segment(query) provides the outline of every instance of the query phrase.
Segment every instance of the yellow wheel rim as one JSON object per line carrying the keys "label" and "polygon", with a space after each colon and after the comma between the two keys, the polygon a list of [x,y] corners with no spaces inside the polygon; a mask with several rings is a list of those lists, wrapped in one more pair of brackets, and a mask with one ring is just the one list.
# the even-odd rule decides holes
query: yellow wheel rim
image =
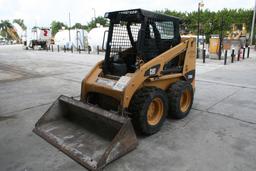
{"label": "yellow wheel rim", "polygon": [[150,104],[147,111],[147,120],[148,124],[153,125],[154,125],[158,124],[161,119],[163,115],[164,110],[163,107],[164,109],[163,101],[159,98],[158,97],[154,99],[153,100]]}
{"label": "yellow wheel rim", "polygon": [[180,101],[180,108],[182,112],[186,112],[189,108],[191,103],[192,98],[191,100],[191,94],[189,90],[190,89],[186,89],[182,94]]}

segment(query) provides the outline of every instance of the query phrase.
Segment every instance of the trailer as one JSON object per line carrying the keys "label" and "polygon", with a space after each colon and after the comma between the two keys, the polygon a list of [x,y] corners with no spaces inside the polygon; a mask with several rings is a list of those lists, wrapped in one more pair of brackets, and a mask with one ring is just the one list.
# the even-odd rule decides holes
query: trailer
{"label": "trailer", "polygon": [[43,49],[46,49],[51,42],[51,30],[50,28],[46,28],[42,27],[41,28],[37,27],[35,27],[31,29],[31,33],[30,31],[29,34],[26,35],[26,39],[23,43],[25,47],[26,45],[26,49],[30,48],[34,49],[37,45],[38,46]]}

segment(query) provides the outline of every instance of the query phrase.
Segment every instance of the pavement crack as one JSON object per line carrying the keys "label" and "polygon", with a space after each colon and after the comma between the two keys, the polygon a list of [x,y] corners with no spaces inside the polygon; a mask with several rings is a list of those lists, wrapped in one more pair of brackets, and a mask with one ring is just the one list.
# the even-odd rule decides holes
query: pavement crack
{"label": "pavement crack", "polygon": [[202,112],[207,112],[207,113],[216,115],[227,118],[234,120],[243,122],[248,124],[255,125],[256,125],[256,123],[254,122],[247,121],[242,119],[227,115],[226,115],[223,113],[214,112],[210,111],[204,110],[193,108],[191,109],[196,110]]}
{"label": "pavement crack", "polygon": [[50,77],[58,79],[62,79],[67,81],[78,82],[76,83],[81,83],[81,81],[77,81],[72,79],[68,79],[64,78],[56,77],[57,76],[65,74],[69,74],[76,73],[78,72],[66,72],[64,73],[60,73],[48,75],[32,75],[26,76],[28,75],[23,75],[22,77],[13,79],[1,80],[0,79],[0,83],[5,83],[19,81],[23,80],[34,79],[43,78]]}
{"label": "pavement crack", "polygon": [[53,78],[60,79],[67,81],[76,82],[77,83],[81,83],[81,81],[79,81],[71,79],[64,78],[53,76]]}
{"label": "pavement crack", "polygon": [[[34,106],[29,107],[14,111],[0,114],[1,116],[0,116],[1,117],[5,117],[15,116],[17,115],[11,115],[9,114],[11,114],[15,113],[20,112],[31,109],[38,107],[41,107],[42,106],[51,104],[51,102],[47,103],[46,103]],[[5,115],[5,116],[2,116],[2,115]],[[10,116],[6,116],[7,115],[8,115]]]}
{"label": "pavement crack", "polygon": [[9,115],[11,116],[0,116],[0,122],[3,121],[11,119],[13,119],[17,116],[13,115]]}
{"label": "pavement crack", "polygon": [[[12,117],[12,118],[17,115],[11,115],[9,114],[20,112],[31,109],[43,106],[52,104],[54,101],[52,102],[45,103],[38,105],[29,107],[14,111],[0,114],[1,115],[0,118],[0,122],[2,117],[3,119]],[[70,96],[70,98],[72,98],[76,99],[80,97],[80,95],[75,95],[77,96]]]}
{"label": "pavement crack", "polygon": [[242,89],[239,89],[235,91],[229,95],[226,96],[217,102],[206,109],[207,112],[211,112],[208,110],[213,107],[227,99],[235,94],[241,90]]}
{"label": "pavement crack", "polygon": [[241,88],[256,89],[256,87],[252,86],[245,85],[232,83],[224,82],[217,81],[211,80],[200,79],[196,79],[196,81],[203,82],[212,83],[222,85],[228,86]]}

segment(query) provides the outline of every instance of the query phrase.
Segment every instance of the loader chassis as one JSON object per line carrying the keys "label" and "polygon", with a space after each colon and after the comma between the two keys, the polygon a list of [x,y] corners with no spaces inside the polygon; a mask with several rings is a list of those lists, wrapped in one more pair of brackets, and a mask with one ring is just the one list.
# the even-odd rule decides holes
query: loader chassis
{"label": "loader chassis", "polygon": [[106,165],[136,148],[138,144],[134,128],[144,134],[150,135],[158,132],[161,128],[167,115],[174,118],[179,119],[186,117],[190,110],[193,103],[193,98],[195,86],[195,40],[191,38],[181,38],[179,34],[179,28],[180,20],[175,17],[168,16],[139,9],[106,13],[105,15],[110,21],[105,59],[97,64],[92,69],[82,81],[80,101],[75,99],[61,95],[39,120],[35,125],[34,132],[43,138],[76,161],[90,170],[99,170],[106,166]]}
{"label": "loader chassis", "polygon": [[[87,101],[86,99],[88,94],[97,93],[114,102],[118,101],[119,108],[122,112],[128,108],[132,97],[138,88],[145,86],[154,86],[166,90],[172,82],[182,79],[192,82],[194,88],[195,64],[194,52],[195,44],[194,39],[181,40],[179,33],[179,25],[180,21],[178,18],[157,14],[142,10],[130,10],[125,12],[121,11],[104,14],[110,19],[109,36],[107,42],[107,47],[104,61],[97,64],[90,74],[83,80],[81,92],[81,99]],[[112,88],[115,86],[100,84],[98,80],[105,79],[114,85],[121,76],[128,76],[130,80],[125,89],[120,91]]]}

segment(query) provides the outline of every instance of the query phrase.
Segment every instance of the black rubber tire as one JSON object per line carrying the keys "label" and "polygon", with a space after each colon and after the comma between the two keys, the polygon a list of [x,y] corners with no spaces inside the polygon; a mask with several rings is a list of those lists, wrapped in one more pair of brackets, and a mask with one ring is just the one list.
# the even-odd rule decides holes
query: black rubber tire
{"label": "black rubber tire", "polygon": [[48,50],[45,48],[48,48],[46,43],[43,43],[42,42],[41,47],[43,50]]}
{"label": "black rubber tire", "polygon": [[[187,116],[189,113],[193,103],[194,95],[193,87],[192,87],[191,83],[181,80],[174,83],[172,84],[168,90],[167,93],[169,101],[169,109],[168,116],[175,119],[181,119]],[[188,108],[185,112],[182,112],[181,109],[180,103],[181,97],[183,93],[187,88],[191,94],[191,102]]]}
{"label": "black rubber tire", "polygon": [[[130,104],[129,109],[129,110],[132,114],[132,122],[134,126],[134,128],[143,134],[150,135],[155,133],[159,131],[161,128],[166,118],[168,110],[168,98],[166,92],[158,88],[152,87],[146,87],[137,91],[133,97]],[[159,122],[155,125],[150,125],[147,120],[147,111],[149,106],[152,101],[152,100],[157,97],[162,100],[163,104],[163,114]]]}

